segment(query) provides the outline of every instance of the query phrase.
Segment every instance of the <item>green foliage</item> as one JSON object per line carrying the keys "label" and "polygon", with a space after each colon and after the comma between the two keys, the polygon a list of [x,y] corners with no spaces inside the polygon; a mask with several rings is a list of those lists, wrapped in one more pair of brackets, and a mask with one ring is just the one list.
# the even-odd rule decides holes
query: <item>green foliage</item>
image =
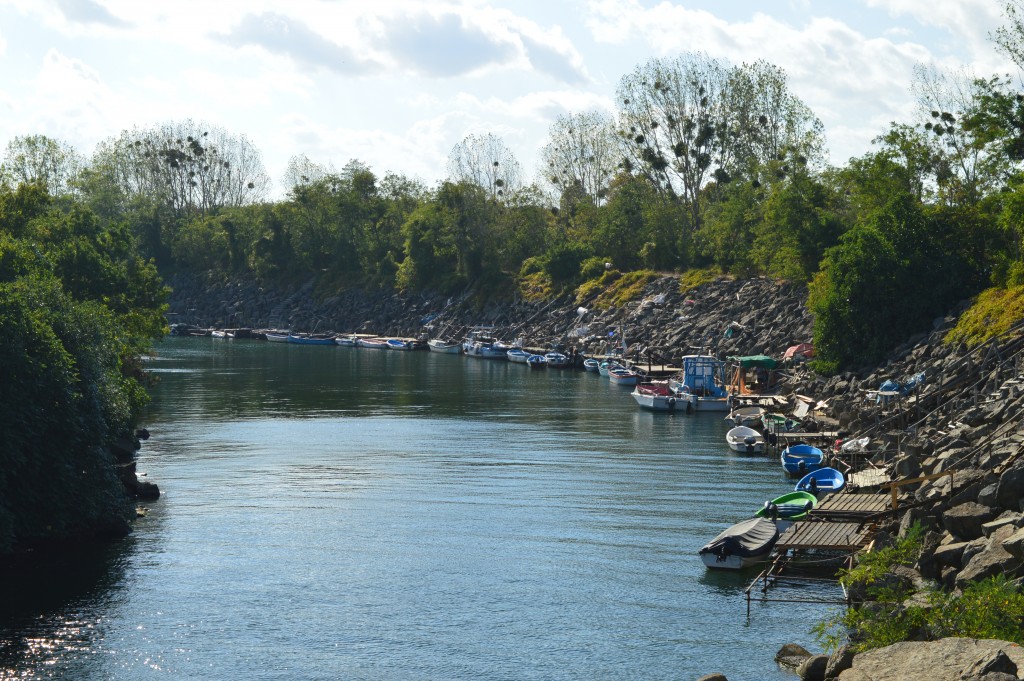
{"label": "green foliage", "polygon": [[[92,212],[74,204],[66,213],[44,200],[23,201],[34,192],[25,187],[0,196],[0,336],[0,374],[4,379],[4,390],[0,392],[0,431],[5,435],[0,454],[0,554],[18,544],[54,540],[125,527],[131,512],[108,446],[116,439],[130,433],[146,398],[138,357],[149,337],[162,333],[165,292],[151,263],[141,261],[125,224],[103,224]],[[29,213],[22,209],[29,204],[37,207]]]}
{"label": "green foliage", "polygon": [[562,242],[551,247],[545,255],[544,262],[544,270],[555,285],[570,285],[578,282],[581,275],[581,264],[591,256],[591,251],[586,245],[574,242]]}
{"label": "green foliage", "polygon": [[688,270],[681,275],[679,279],[679,291],[685,294],[701,286],[715,281],[722,277],[722,272],[715,269],[707,268],[702,269],[692,269]]}
{"label": "green foliage", "polygon": [[841,581],[849,589],[865,594],[865,601],[844,611],[836,611],[815,626],[814,631],[819,641],[828,649],[833,650],[849,640],[858,651],[876,648],[907,640],[932,640],[947,637],[989,638],[1024,643],[1024,596],[1019,587],[1002,575],[969,585],[961,594],[932,590],[919,593],[907,581],[893,578],[892,571],[898,566],[911,566],[920,555],[923,533],[921,525],[914,525],[905,537],[889,547],[859,555],[857,566],[842,574]]}
{"label": "green foliage", "polygon": [[599,309],[607,309],[613,307],[623,307],[629,302],[640,298],[646,286],[659,276],[656,272],[644,270],[622,273],[613,270],[605,273],[599,281],[599,286],[603,289],[593,305]]}
{"label": "green foliage", "polygon": [[1009,289],[995,288],[987,289],[978,295],[971,307],[962,314],[954,327],[945,335],[944,342],[950,344],[965,343],[971,347],[975,347],[994,337],[1006,332],[1024,320],[1024,286],[1017,286]]}
{"label": "green foliage", "polygon": [[840,244],[827,250],[820,270],[811,283],[808,306],[815,318],[814,339],[820,367],[829,366],[839,368],[878,361],[890,349],[907,337],[924,328],[937,316],[976,285],[980,268],[965,245],[965,233],[971,222],[951,213],[926,210],[908,194],[891,200],[868,221],[856,226],[842,237]]}

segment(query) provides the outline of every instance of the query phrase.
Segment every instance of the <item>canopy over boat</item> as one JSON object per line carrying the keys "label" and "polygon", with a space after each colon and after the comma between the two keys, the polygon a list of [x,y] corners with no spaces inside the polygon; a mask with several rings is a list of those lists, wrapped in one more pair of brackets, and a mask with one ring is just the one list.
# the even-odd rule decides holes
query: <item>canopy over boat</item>
{"label": "canopy over boat", "polygon": [[732,356],[728,357],[728,362],[739,366],[744,369],[753,368],[762,368],[770,370],[774,369],[779,365],[778,361],[766,355],[752,355],[750,356]]}

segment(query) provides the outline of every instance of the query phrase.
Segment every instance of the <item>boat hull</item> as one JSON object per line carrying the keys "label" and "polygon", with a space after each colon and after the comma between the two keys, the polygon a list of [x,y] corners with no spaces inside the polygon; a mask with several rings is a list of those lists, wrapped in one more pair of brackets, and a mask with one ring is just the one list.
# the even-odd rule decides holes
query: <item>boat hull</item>
{"label": "boat hull", "polygon": [[727,442],[732,450],[740,453],[757,454],[763,453],[764,449],[764,439],[763,435],[755,430],[745,426],[736,426],[729,431],[726,436]]}

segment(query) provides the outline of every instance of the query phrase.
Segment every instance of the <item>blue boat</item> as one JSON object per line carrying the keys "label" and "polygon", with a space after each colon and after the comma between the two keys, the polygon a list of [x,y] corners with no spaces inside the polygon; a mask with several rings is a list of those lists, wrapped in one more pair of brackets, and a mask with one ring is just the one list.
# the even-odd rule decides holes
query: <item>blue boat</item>
{"label": "blue boat", "polygon": [[287,338],[287,342],[296,344],[317,345],[336,345],[334,335],[329,335],[323,334],[319,335],[309,334],[289,334]]}
{"label": "blue boat", "polygon": [[594,358],[586,358],[583,363],[584,369],[588,372],[599,373],[600,362]]}
{"label": "blue boat", "polygon": [[845,477],[841,471],[831,467],[823,467],[816,470],[811,471],[800,480],[795,487],[795,491],[808,492],[815,494],[841,491],[845,486],[846,482]]}
{"label": "blue boat", "polygon": [[823,467],[824,456],[821,449],[807,444],[799,444],[790,446],[783,450],[781,457],[782,466],[789,475],[797,477],[802,477],[808,473]]}
{"label": "blue boat", "polygon": [[530,369],[545,369],[547,365],[546,358],[542,355],[532,354],[527,357],[527,364]]}

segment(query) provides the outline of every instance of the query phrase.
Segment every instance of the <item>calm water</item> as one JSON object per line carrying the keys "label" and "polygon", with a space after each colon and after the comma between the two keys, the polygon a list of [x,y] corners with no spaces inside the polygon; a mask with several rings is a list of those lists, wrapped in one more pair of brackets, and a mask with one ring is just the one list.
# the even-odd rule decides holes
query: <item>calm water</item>
{"label": "calm water", "polygon": [[140,466],[164,492],[127,540],[92,554],[58,558],[31,568],[31,578],[13,568],[1,575],[0,664],[4,678],[148,679],[686,679],[721,670],[732,680],[792,679],[771,659],[783,642],[813,643],[808,622],[826,613],[821,606],[756,603],[748,620],[743,590],[753,574],[708,573],[695,552],[710,538],[788,488],[777,462],[730,453],[721,415],[650,414],[637,410],[627,390],[590,373],[530,371],[521,365],[456,356],[204,339],[168,339],[150,363],[161,379],[143,423],[153,435],[140,452]]}

